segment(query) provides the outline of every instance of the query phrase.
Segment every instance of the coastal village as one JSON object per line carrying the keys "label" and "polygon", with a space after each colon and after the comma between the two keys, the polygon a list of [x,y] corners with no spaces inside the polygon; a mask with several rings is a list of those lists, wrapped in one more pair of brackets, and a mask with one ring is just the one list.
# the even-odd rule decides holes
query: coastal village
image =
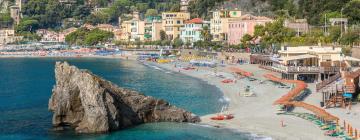
{"label": "coastal village", "polygon": [[[289,139],[293,140],[314,139],[333,139],[360,140],[360,85],[359,81],[360,73],[360,32],[355,33],[355,41],[347,45],[336,43],[327,43],[319,39],[311,43],[296,45],[289,43],[281,43],[277,47],[273,41],[265,49],[261,47],[262,40],[279,34],[265,35],[271,31],[261,34],[259,28],[264,28],[278,22],[277,18],[246,12],[237,8],[220,7],[208,12],[212,16],[208,19],[192,16],[188,10],[191,0],[180,0],[180,10],[176,12],[162,12],[157,15],[145,16],[137,10],[133,10],[126,18],[118,17],[117,25],[111,24],[96,24],[82,23],[77,27],[70,27],[62,30],[38,29],[33,33],[40,37],[36,42],[21,43],[25,37],[16,33],[15,27],[23,17],[21,12],[24,1],[16,0],[13,6],[9,6],[10,15],[13,20],[13,25],[4,26],[0,28],[0,58],[32,57],[39,58],[59,57],[82,58],[100,58],[122,59],[153,66],[201,79],[219,88],[228,102],[219,113],[201,116],[202,123],[221,128],[228,128],[237,130],[254,132],[261,135],[271,136],[275,139]],[[80,30],[90,31],[99,30],[113,34],[110,39],[100,41],[95,44],[87,45],[76,42],[72,44],[68,41],[70,36]],[[293,33],[294,38],[309,34],[316,28],[309,24],[307,19],[285,18],[280,25]],[[330,27],[339,27],[340,34],[337,36],[343,36],[351,30],[360,30],[359,26],[349,26],[349,18],[341,17],[328,18],[324,26],[320,27],[326,36],[330,36]],[[206,48],[213,42],[219,43],[210,48]],[[101,8],[94,8],[93,12],[101,11]]]}

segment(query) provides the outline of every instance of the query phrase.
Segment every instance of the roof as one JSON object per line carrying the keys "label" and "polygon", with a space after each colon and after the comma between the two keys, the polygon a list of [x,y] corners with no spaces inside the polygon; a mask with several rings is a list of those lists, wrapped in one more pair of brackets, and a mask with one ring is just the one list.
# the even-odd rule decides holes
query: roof
{"label": "roof", "polygon": [[200,24],[204,23],[204,21],[200,18],[196,18],[192,19],[184,22],[187,23]]}
{"label": "roof", "polygon": [[291,57],[281,58],[282,59],[287,61],[292,60],[296,60],[310,58],[317,58],[317,56],[308,54],[304,54],[304,55],[290,56]]}

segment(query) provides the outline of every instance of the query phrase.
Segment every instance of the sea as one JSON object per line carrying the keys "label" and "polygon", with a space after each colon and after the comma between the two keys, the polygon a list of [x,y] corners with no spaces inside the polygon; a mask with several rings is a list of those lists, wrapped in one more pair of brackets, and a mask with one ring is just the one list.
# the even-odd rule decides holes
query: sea
{"label": "sea", "polygon": [[128,140],[235,140],[268,139],[246,132],[241,132],[229,129],[216,128],[204,125],[181,123],[157,123],[145,124],[114,132],[105,134],[78,134],[71,130],[63,131],[54,131],[52,128],[52,114],[48,109],[48,103],[52,89],[55,83],[54,74],[54,66],[56,61],[65,61],[82,69],[87,69],[100,76],[122,87],[135,90],[150,96],[167,100],[172,104],[190,111],[198,115],[204,115],[219,112],[222,106],[227,104],[220,90],[214,86],[210,85],[204,81],[181,74],[150,65],[145,65],[140,62],[128,60],[97,58],[0,58],[0,140],[6,140],[10,139],[19,140],[83,140],[113,140],[117,139]]}

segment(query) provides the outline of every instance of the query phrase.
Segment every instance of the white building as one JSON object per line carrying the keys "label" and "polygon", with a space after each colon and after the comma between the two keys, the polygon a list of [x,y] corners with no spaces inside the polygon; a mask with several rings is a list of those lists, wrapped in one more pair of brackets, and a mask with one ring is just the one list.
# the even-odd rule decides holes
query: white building
{"label": "white building", "polygon": [[202,33],[203,27],[207,26],[208,28],[209,26],[209,22],[207,21],[203,21],[203,20],[199,18],[196,18],[191,20],[185,21],[185,26],[180,28],[181,32],[180,37],[183,42],[188,43],[192,43],[196,42],[200,40],[202,40],[201,31]]}

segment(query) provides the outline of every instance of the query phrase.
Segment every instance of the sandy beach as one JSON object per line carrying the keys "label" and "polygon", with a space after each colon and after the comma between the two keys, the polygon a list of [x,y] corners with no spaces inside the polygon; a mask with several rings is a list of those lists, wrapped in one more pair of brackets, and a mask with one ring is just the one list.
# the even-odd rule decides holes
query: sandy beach
{"label": "sandy beach", "polygon": [[[335,138],[324,136],[324,132],[317,126],[313,123],[307,120],[293,116],[285,115],[277,115],[276,106],[272,105],[274,101],[286,93],[291,89],[281,88],[272,82],[266,80],[263,75],[270,72],[262,69],[259,69],[257,65],[239,65],[235,66],[244,70],[255,73],[253,77],[258,80],[251,81],[246,78],[241,79],[234,83],[225,84],[220,81],[224,80],[215,76],[213,70],[210,68],[205,68],[201,67],[197,70],[184,70],[180,68],[175,68],[173,64],[161,64],[151,63],[152,65],[156,65],[163,68],[177,72],[190,76],[201,79],[217,87],[222,91],[224,95],[229,101],[229,107],[228,112],[234,114],[235,118],[231,120],[221,121],[214,121],[209,118],[217,115],[215,114],[211,114],[201,117],[202,123],[222,128],[226,128],[255,133],[261,136],[269,136],[277,140],[330,140]],[[243,92],[246,86],[250,86],[252,91],[256,94],[256,97],[243,97],[239,95],[239,92]],[[228,67],[217,68],[217,72],[231,79],[235,78],[228,69]],[[299,108],[295,108],[294,112],[309,112]],[[281,124],[281,120],[285,124],[285,128]]]}

